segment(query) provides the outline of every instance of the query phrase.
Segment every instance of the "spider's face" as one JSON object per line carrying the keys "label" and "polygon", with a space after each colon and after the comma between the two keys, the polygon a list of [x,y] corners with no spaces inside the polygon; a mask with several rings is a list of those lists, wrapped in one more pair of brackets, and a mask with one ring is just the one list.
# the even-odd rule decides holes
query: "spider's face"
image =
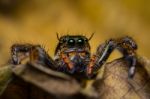
{"label": "spider's face", "polygon": [[[77,71],[82,71],[84,67],[85,68],[84,64],[85,66],[86,62],[87,64],[90,58],[90,50],[89,39],[84,36],[78,35],[73,36],[68,35],[60,37],[59,42],[56,49],[55,54],[55,55],[60,56],[62,55],[60,54],[64,54],[67,55],[67,56],[71,61],[73,63],[76,70]],[[60,60],[60,57],[59,58]]]}
{"label": "spider's face", "polygon": [[73,36],[67,35],[68,36],[64,36],[60,37],[60,39],[56,49],[55,54],[59,52],[69,53],[74,52],[79,52],[77,53],[86,52],[90,52],[90,46],[88,40],[89,39],[84,36],[79,36],[81,35],[77,36]]}

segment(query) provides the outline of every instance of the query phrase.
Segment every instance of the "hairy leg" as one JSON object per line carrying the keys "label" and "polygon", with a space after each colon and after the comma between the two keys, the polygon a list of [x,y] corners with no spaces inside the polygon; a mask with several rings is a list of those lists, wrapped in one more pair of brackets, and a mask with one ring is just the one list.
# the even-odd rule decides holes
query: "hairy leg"
{"label": "hairy leg", "polygon": [[56,69],[57,67],[57,65],[47,53],[44,48],[43,49],[40,45],[24,44],[14,44],[13,46],[12,44],[11,51],[11,60],[12,64],[16,65],[21,64],[21,63],[25,58],[29,58],[29,61],[32,62],[36,62],[46,66],[48,66],[53,69]]}
{"label": "hairy leg", "polygon": [[88,77],[92,77],[95,73],[96,74],[99,69],[107,60],[110,55],[113,51],[114,49],[118,49],[123,55],[124,58],[128,61],[130,66],[129,69],[129,78],[132,78],[133,77],[135,72],[136,58],[136,54],[135,50],[137,49],[137,46],[134,40],[130,37],[122,37],[124,38],[115,39],[111,39],[107,41],[103,44],[99,46],[97,50],[96,55],[93,55],[92,59],[91,57],[91,61],[88,67],[87,68],[87,75]]}

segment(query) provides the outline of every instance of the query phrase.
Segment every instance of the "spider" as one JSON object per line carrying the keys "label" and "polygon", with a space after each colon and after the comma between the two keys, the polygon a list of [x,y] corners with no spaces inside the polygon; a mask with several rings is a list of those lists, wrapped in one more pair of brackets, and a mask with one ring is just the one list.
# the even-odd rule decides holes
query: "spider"
{"label": "spider", "polygon": [[54,59],[52,59],[41,45],[23,44],[16,44],[12,45],[11,50],[11,56],[12,64],[16,65],[21,64],[23,60],[27,57],[29,57],[29,62],[36,62],[39,64],[43,64],[41,65],[46,66],[55,71],[57,71],[65,73],[71,75],[75,77],[91,79],[97,76],[98,71],[101,67],[107,60],[110,55],[113,51],[115,49],[119,50],[123,55],[123,59],[124,57],[129,63],[128,77],[131,78],[134,76],[136,67],[136,55],[137,45],[133,39],[131,37],[127,36],[115,39],[110,39],[108,40],[104,43],[98,46],[98,47],[95,54],[91,56],[91,50],[90,52],[91,47],[89,43],[89,42],[92,38],[94,34],[94,32],[88,39],[86,36],[80,35],[66,35],[59,37],[58,33],[57,36],[58,42],[54,55]]}

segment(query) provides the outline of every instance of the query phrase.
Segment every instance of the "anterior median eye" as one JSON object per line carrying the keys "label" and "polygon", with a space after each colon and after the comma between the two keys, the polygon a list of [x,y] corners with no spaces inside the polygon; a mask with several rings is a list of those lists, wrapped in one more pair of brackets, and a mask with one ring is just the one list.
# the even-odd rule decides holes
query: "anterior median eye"
{"label": "anterior median eye", "polygon": [[73,39],[69,39],[68,41],[68,45],[73,46],[75,45],[75,40]]}
{"label": "anterior median eye", "polygon": [[84,43],[84,39],[81,38],[77,40],[78,45],[83,45]]}

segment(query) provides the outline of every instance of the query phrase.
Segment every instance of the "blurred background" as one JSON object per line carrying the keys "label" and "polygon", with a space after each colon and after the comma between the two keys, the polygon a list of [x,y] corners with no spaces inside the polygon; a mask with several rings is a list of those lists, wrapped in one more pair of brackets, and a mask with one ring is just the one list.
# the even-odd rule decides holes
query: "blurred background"
{"label": "blurred background", "polygon": [[60,36],[67,34],[82,34],[88,37],[95,31],[95,35],[90,42],[92,47],[92,52],[94,52],[99,44],[110,38],[120,37],[123,36],[128,35],[134,38],[139,45],[138,54],[150,58],[150,27],[150,0],[0,0],[0,64],[4,64],[8,59],[10,55],[10,46],[15,43],[23,43],[40,44],[45,46],[47,51],[49,49],[49,54],[53,57],[55,47],[57,43],[56,32],[58,32]]}

